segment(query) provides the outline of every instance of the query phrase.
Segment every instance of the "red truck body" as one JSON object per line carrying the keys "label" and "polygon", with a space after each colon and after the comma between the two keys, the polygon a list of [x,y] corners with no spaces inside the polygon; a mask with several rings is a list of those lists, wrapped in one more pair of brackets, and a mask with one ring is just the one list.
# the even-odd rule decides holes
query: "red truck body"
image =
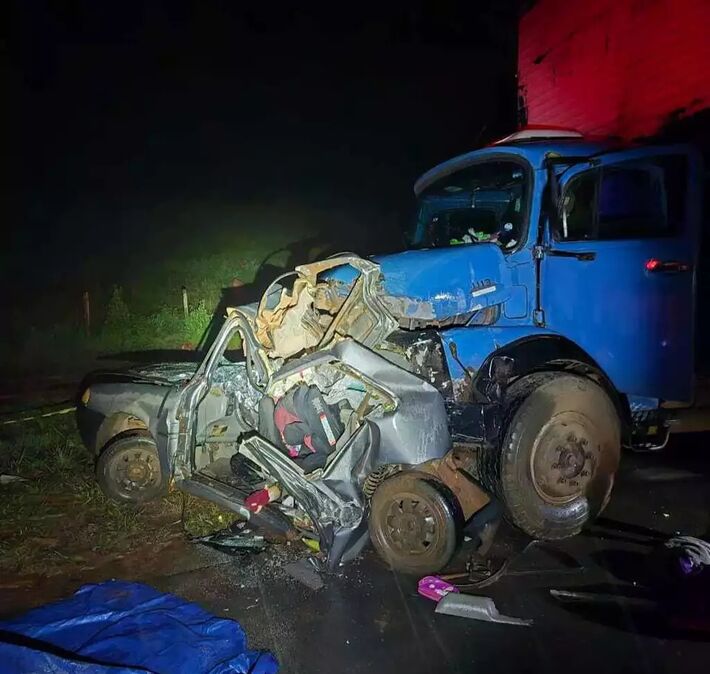
{"label": "red truck body", "polygon": [[627,140],[656,135],[670,124],[710,107],[710,40],[707,35],[710,24],[710,3],[706,0],[597,0],[593,2],[572,2],[568,0],[540,0],[521,18],[519,30],[519,74],[521,125],[546,125],[570,127],[589,135],[615,136]]}

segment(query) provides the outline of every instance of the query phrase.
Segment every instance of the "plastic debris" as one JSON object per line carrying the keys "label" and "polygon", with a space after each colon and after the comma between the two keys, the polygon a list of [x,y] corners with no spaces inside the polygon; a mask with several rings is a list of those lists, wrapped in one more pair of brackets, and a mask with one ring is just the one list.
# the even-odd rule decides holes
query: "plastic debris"
{"label": "plastic debris", "polygon": [[440,614],[449,615],[488,622],[520,626],[531,626],[533,621],[500,614],[492,598],[483,596],[468,595],[457,593],[448,593],[438,602],[435,612]]}
{"label": "plastic debris", "polygon": [[317,539],[304,537],[300,540],[313,552],[316,553],[320,553],[320,541]]}
{"label": "plastic debris", "polygon": [[673,551],[678,554],[678,562],[681,570],[684,574],[689,575],[696,574],[706,568],[710,568],[710,544],[704,540],[689,536],[678,536],[667,540],[663,547]]}
{"label": "plastic debris", "polygon": [[438,602],[449,593],[456,593],[460,591],[455,586],[439,577],[435,576],[425,576],[418,581],[418,593],[425,598]]}
{"label": "plastic debris", "polygon": [[6,474],[2,474],[0,477],[0,485],[5,485],[14,483],[19,482],[27,482],[27,479],[17,475]]}
{"label": "plastic debris", "polygon": [[281,491],[278,484],[271,485],[272,486],[258,490],[250,494],[245,500],[245,504],[248,510],[252,512],[259,513],[263,507],[280,497]]}
{"label": "plastic debris", "polygon": [[239,555],[262,552],[268,545],[263,536],[253,534],[249,529],[245,528],[245,522],[238,522],[230,527],[205,536],[197,537],[190,539],[192,543],[200,543],[219,550],[227,554],[234,555]]}

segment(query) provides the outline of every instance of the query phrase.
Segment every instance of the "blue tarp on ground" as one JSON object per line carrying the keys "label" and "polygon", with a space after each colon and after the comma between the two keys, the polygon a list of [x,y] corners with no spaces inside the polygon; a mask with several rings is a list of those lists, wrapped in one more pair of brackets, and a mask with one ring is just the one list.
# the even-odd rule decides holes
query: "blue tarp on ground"
{"label": "blue tarp on ground", "polygon": [[246,650],[246,635],[236,621],[215,617],[196,605],[144,585],[119,581],[110,582],[84,586],[70,598],[32,610],[16,619],[0,623],[0,667],[3,673],[12,674],[30,672],[61,674],[174,674],[276,674],[279,666],[271,653]]}

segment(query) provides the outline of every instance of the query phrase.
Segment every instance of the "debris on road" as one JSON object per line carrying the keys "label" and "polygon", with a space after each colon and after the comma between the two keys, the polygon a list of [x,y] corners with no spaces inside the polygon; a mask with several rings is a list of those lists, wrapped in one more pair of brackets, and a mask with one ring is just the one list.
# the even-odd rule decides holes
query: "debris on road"
{"label": "debris on road", "polygon": [[654,609],[658,606],[656,602],[648,598],[609,593],[599,593],[583,591],[577,591],[554,589],[550,589],[549,594],[556,600],[561,603],[570,604],[592,604],[601,605],[606,604],[619,605],[641,609]]}
{"label": "debris on road", "polygon": [[521,626],[531,626],[533,621],[504,615],[499,612],[492,598],[483,596],[468,595],[457,593],[448,593],[438,602],[435,612],[440,614],[449,615],[488,622]]}
{"label": "debris on road", "polygon": [[425,598],[438,602],[449,593],[455,593],[459,592],[458,588],[440,577],[434,576],[425,576],[418,581],[418,593]]}
{"label": "debris on road", "polygon": [[227,528],[208,535],[197,537],[190,539],[191,542],[203,544],[230,555],[241,555],[249,553],[256,553],[263,552],[268,545],[263,536],[254,534],[251,530],[246,528],[246,522],[240,521]]}
{"label": "debris on road", "polygon": [[[654,545],[632,582],[619,582],[609,585],[578,587],[567,589],[550,589],[550,596],[560,604],[571,606],[575,612],[585,611],[596,612],[603,607],[611,617],[620,612],[633,618],[635,613],[639,619],[648,619],[649,615],[653,621],[669,630],[680,630],[684,632],[710,632],[710,619],[706,599],[710,586],[710,543],[691,536],[676,536]],[[646,544],[655,544],[653,539]]]}
{"label": "debris on road", "polygon": [[695,537],[689,536],[677,536],[666,541],[664,547],[677,553],[679,567],[683,574],[690,575],[699,573],[706,569],[710,569],[710,543]]}

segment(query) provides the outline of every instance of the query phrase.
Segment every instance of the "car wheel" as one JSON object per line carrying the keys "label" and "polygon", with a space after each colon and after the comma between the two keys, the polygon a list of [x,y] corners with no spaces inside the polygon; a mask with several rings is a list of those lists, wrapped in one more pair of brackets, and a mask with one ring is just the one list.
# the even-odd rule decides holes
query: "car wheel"
{"label": "car wheel", "polygon": [[408,573],[425,574],[439,571],[449,562],[458,546],[462,524],[462,514],[458,502],[453,495],[441,482],[417,472],[402,472],[385,480],[376,489],[370,502],[369,529],[371,540],[379,555],[394,569]]}
{"label": "car wheel", "polygon": [[595,382],[577,375],[558,373],[542,373],[523,378],[511,386],[507,394],[509,402],[508,420],[500,450],[484,452],[481,458],[481,478],[485,486],[499,497],[508,520],[534,538],[551,540],[567,538],[578,534],[586,523],[595,519],[608,503],[619,463],[621,442],[619,415],[607,393]]}
{"label": "car wheel", "polygon": [[150,436],[139,434],[132,434],[110,441],[99,457],[97,463],[97,480],[104,494],[116,502],[127,504],[141,504],[161,496],[166,490],[166,481],[162,473],[156,444]]}

